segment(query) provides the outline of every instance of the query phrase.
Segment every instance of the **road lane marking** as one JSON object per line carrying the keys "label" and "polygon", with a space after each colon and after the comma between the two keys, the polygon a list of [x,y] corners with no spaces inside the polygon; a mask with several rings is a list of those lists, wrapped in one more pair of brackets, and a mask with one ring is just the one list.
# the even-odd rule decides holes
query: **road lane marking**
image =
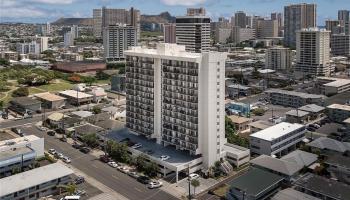
{"label": "road lane marking", "polygon": [[135,187],[134,189],[137,191],[142,193],[143,191],[140,189]]}

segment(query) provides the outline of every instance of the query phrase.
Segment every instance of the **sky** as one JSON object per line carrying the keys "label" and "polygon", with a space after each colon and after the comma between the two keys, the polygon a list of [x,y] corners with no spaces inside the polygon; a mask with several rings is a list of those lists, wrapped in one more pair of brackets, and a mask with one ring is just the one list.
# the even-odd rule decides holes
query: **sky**
{"label": "sky", "polygon": [[132,6],[140,10],[142,14],[158,14],[162,12],[167,11],[176,16],[185,14],[187,7],[205,7],[207,11],[207,15],[211,17],[214,21],[219,17],[230,17],[234,12],[242,10],[252,15],[269,16],[271,12],[282,12],[284,6],[293,3],[317,3],[318,25],[323,25],[325,19],[337,19],[337,10],[344,9],[350,10],[350,0],[306,0],[302,1],[298,0],[0,0],[0,22],[17,22],[40,23],[52,22],[61,17],[92,17],[92,9],[104,6],[115,8],[129,8]]}

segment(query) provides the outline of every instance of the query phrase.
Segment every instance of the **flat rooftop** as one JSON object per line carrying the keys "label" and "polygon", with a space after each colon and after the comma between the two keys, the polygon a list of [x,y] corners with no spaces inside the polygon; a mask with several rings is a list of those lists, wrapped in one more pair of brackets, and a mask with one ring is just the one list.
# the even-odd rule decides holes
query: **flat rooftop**
{"label": "flat rooftop", "polygon": [[324,99],[327,97],[323,95],[310,94],[301,92],[291,91],[284,90],[280,89],[270,89],[264,92],[267,93],[277,93],[293,96],[297,96],[303,98],[320,98]]}
{"label": "flat rooftop", "polygon": [[347,111],[350,111],[350,106],[346,105],[338,104],[333,104],[326,107],[329,109],[335,109]]}
{"label": "flat rooftop", "polygon": [[242,123],[251,122],[252,120],[252,119],[244,117],[242,117],[235,115],[231,115],[227,117],[230,118],[233,123],[241,124]]}
{"label": "flat rooftop", "polygon": [[291,188],[287,188],[287,189],[282,190],[278,192],[275,196],[270,199],[272,200],[321,200],[321,199],[314,197],[304,193],[298,191]]}
{"label": "flat rooftop", "polygon": [[68,96],[72,98],[80,98],[78,99],[86,98],[90,98],[94,96],[91,95],[86,93],[80,92],[78,92],[74,90],[67,90],[59,92],[60,95]]}
{"label": "flat rooftop", "polygon": [[44,100],[53,102],[54,101],[59,101],[67,99],[65,98],[60,96],[47,92],[45,93],[41,93],[33,95],[36,97]]}
{"label": "flat rooftop", "polygon": [[14,175],[0,179],[0,196],[5,196],[13,193],[19,191],[38,185],[44,183],[66,176],[73,174],[74,172],[70,169],[62,164],[58,163],[52,164],[37,168],[27,171]]}
{"label": "flat rooftop", "polygon": [[274,123],[267,121],[260,120],[253,122],[249,124],[249,126],[260,129],[265,129],[274,125],[275,125]]}
{"label": "flat rooftop", "polygon": [[286,111],[286,115],[288,115],[298,117],[303,117],[309,115],[310,113],[305,111],[293,109],[294,110],[291,110],[287,112]]}
{"label": "flat rooftop", "polygon": [[302,110],[308,112],[317,113],[322,111],[325,110],[325,107],[314,104],[309,104],[301,107],[299,107],[299,110]]}
{"label": "flat rooftop", "polygon": [[335,87],[340,87],[350,84],[350,80],[348,79],[337,78],[331,77],[318,77],[317,79],[323,80],[330,81],[330,82],[323,84],[324,86]]}
{"label": "flat rooftop", "polygon": [[310,190],[316,193],[319,193],[323,195],[335,198],[335,199],[348,200],[350,199],[350,186],[346,184],[336,181],[329,179],[316,175],[309,173],[307,173],[302,177],[295,182],[294,185]]}
{"label": "flat rooftop", "polygon": [[146,152],[150,150],[154,153],[148,155],[159,159],[160,161],[160,156],[163,155],[167,155],[171,157],[167,160],[163,161],[174,166],[179,166],[189,162],[196,159],[200,157],[201,156],[192,156],[186,152],[178,150],[175,149],[175,147],[169,146],[165,147],[162,145],[156,143],[155,140],[150,140],[146,138],[143,136],[139,136],[132,133],[126,128],[120,128],[122,129],[112,131],[108,134],[106,136],[107,138],[116,140],[117,141],[121,141],[127,138],[129,138],[131,142],[138,143],[142,144],[142,147],[137,149],[138,150],[146,154],[148,153]]}
{"label": "flat rooftop", "polygon": [[237,89],[244,90],[250,89],[250,87],[238,84],[231,84],[226,87],[231,88]]}
{"label": "flat rooftop", "polygon": [[304,127],[304,125],[299,124],[295,123],[291,124],[293,123],[281,122],[283,123],[280,123],[262,130],[257,132],[250,135],[250,137],[253,137],[268,141],[273,141],[273,140],[281,137],[291,132]]}
{"label": "flat rooftop", "polygon": [[34,152],[31,148],[27,147],[21,147],[17,148],[9,149],[2,151],[0,151],[0,160],[5,160],[16,156],[21,155],[32,153]]}
{"label": "flat rooftop", "polygon": [[256,168],[251,168],[251,169],[242,175],[232,180],[232,181],[228,183],[231,187],[239,189],[246,192],[248,196],[249,195],[256,196],[268,189],[272,186],[278,184],[282,181],[283,181],[283,177],[264,170]]}
{"label": "flat rooftop", "polygon": [[34,135],[27,135],[23,137],[19,137],[7,140],[0,141],[0,149],[3,146],[7,146],[7,143],[10,142],[20,143],[23,142],[34,141],[40,139],[40,138]]}

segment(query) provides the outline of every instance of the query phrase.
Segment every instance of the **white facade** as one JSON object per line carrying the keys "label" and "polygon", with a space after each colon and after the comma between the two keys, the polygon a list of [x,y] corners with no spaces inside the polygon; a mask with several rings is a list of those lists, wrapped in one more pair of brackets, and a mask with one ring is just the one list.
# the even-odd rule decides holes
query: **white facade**
{"label": "white facade", "polygon": [[111,25],[104,29],[103,36],[103,40],[105,55],[106,60],[111,61],[117,60],[121,60],[125,59],[124,52],[124,51],[129,49],[130,47],[138,45],[137,44],[137,37],[136,28],[132,26],[122,25]]}
{"label": "white facade", "polygon": [[304,29],[297,31],[296,36],[297,45],[296,46],[297,58],[295,70],[303,73],[304,74],[308,74],[313,76],[322,75],[328,76],[331,74],[330,59],[330,31],[322,29],[314,28],[307,28],[309,29]]}
{"label": "white facade", "polygon": [[186,46],[186,51],[195,52],[197,53],[210,51],[209,50],[210,46],[210,19],[209,17],[201,16],[186,16],[182,17],[177,17],[176,20],[176,39],[177,44]]}
{"label": "white facade", "polygon": [[284,154],[287,154],[290,148],[295,147],[300,142],[304,139],[306,130],[304,125],[298,124],[293,124],[285,122],[280,123],[260,131],[250,135],[250,149],[252,153],[258,154],[262,154],[271,156],[273,155],[280,156]]}
{"label": "white facade", "polygon": [[215,36],[216,36],[216,42],[219,43],[225,44],[231,36],[232,29],[230,28],[217,28]]}
{"label": "white facade", "polygon": [[37,41],[33,41],[29,43],[17,43],[16,46],[16,50],[18,54],[39,54],[40,52],[40,47],[39,43],[35,42]]}
{"label": "white facade", "polygon": [[235,27],[232,27],[232,34],[231,36],[233,43],[241,43],[241,42],[256,38],[256,33],[255,29],[249,28],[242,28],[237,26],[233,26]]}
{"label": "white facade", "polygon": [[37,38],[37,42],[39,45],[40,53],[47,50],[48,48],[48,37],[39,37]]}
{"label": "white facade", "polygon": [[148,49],[139,47],[135,47],[124,53],[127,57],[126,78],[127,117],[126,124],[129,129],[137,134],[144,135],[149,138],[155,138],[159,144],[175,146],[179,150],[183,150],[192,155],[197,155],[201,154],[203,157],[203,166],[208,169],[216,161],[221,158],[224,144],[226,143],[224,121],[225,112],[224,103],[225,82],[224,84],[226,54],[217,52],[195,53],[190,53],[185,51],[185,46],[173,44],[159,44],[156,49]]}
{"label": "white facade", "polygon": [[288,48],[278,47],[275,47],[267,49],[265,56],[265,68],[269,69],[278,70],[287,70],[291,69],[292,65],[292,51]]}
{"label": "white facade", "polygon": [[74,44],[74,36],[72,32],[70,31],[69,31],[65,33],[64,36],[64,47],[66,47],[73,46]]}

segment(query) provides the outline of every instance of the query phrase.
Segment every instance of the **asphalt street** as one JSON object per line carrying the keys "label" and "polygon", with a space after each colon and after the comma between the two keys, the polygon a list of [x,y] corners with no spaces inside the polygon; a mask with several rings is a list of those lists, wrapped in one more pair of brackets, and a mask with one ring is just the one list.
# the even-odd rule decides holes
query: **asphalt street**
{"label": "asphalt street", "polygon": [[71,158],[71,165],[76,168],[114,190],[129,199],[134,200],[151,200],[149,199],[169,200],[178,199],[173,196],[161,190],[157,189],[149,189],[144,185],[138,182],[134,179],[125,174],[122,173],[115,169],[100,161],[94,156],[87,154],[83,154],[78,150],[71,147],[68,143],[62,142],[54,136],[49,136],[43,132],[38,130],[35,126],[29,126],[25,127],[22,127],[23,132],[27,134],[32,134],[36,135],[45,139],[45,149],[47,150],[52,148],[58,151]]}

